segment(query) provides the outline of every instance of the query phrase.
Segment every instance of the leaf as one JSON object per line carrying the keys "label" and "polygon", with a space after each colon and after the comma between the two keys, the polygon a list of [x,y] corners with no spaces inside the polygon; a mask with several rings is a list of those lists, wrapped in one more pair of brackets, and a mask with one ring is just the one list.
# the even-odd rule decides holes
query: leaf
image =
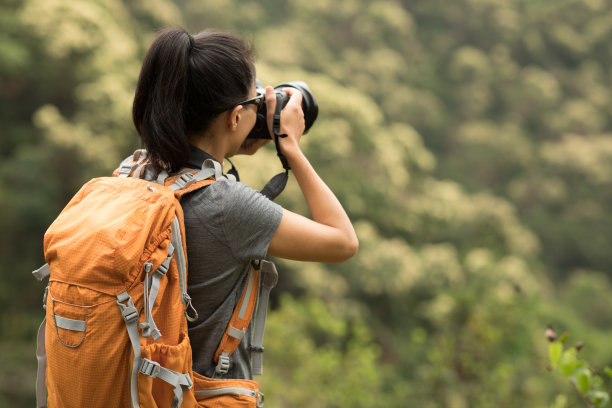
{"label": "leaf", "polygon": [[563,395],[564,394],[559,394],[551,404],[550,408],[566,408],[567,406],[567,396]]}
{"label": "leaf", "polygon": [[594,403],[598,408],[603,408],[607,406],[609,402],[610,398],[609,394],[607,392],[603,391],[589,391],[587,395],[590,401]]}
{"label": "leaf", "polygon": [[559,341],[563,346],[566,343],[570,336],[568,332],[564,332],[560,337]]}
{"label": "leaf", "polygon": [[604,370],[605,374],[611,379],[612,379],[612,369],[609,367],[605,367]]}
{"label": "leaf", "polygon": [[576,358],[576,348],[571,348],[564,351],[562,355],[559,363],[560,365],[560,369],[564,376],[568,378],[573,375],[576,371],[585,364]]}
{"label": "leaf", "polygon": [[583,368],[578,372],[576,380],[576,385],[579,391],[584,395],[586,395],[589,390],[591,383],[591,372],[588,368]]}
{"label": "leaf", "polygon": [[559,342],[554,342],[549,344],[549,356],[551,364],[553,367],[557,367],[560,359],[563,353],[562,346]]}

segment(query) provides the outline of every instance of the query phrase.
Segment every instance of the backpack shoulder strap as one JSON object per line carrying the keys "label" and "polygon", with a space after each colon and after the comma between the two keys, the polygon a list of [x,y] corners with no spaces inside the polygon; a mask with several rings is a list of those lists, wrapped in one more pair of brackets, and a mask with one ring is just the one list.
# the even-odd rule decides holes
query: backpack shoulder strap
{"label": "backpack shoulder strap", "polygon": [[223,177],[233,178],[233,176],[227,176],[223,175],[221,165],[216,161],[209,159],[205,160],[201,169],[184,169],[180,172],[175,174],[169,175],[167,171],[163,171],[158,174],[152,174],[149,164],[148,155],[145,149],[135,150],[134,154],[123,160],[117,169],[113,172],[113,176],[118,177],[125,177],[142,178],[166,186],[174,191],[176,198],[180,199],[185,194],[206,186]]}
{"label": "backpack shoulder strap", "polygon": [[235,308],[214,357],[214,361],[217,365],[215,371],[219,374],[224,374],[228,372],[230,364],[230,357],[241,342],[246,333],[254,312],[258,296],[260,272],[260,263],[252,262],[248,275],[247,282],[240,299]]}
{"label": "backpack shoulder strap", "polygon": [[113,172],[113,176],[120,177],[127,177],[132,176],[136,178],[135,171],[139,173],[138,176],[139,176],[143,166],[147,163],[147,152],[143,149],[138,149],[133,154],[122,161],[117,169]]}
{"label": "backpack shoulder strap", "polygon": [[174,191],[176,197],[180,199],[184,195],[195,190],[211,184],[211,183],[224,177],[221,166],[218,162],[208,159],[203,162],[202,168],[198,170],[194,169],[189,170],[185,170],[173,176],[169,176],[164,172],[160,173],[157,182],[163,184]]}
{"label": "backpack shoulder strap", "polygon": [[247,282],[240,299],[234,310],[214,357],[214,362],[218,364],[215,369],[216,373],[223,374],[228,372],[230,364],[230,357],[242,340],[255,314],[252,343],[250,349],[252,356],[252,369],[254,375],[261,375],[263,371],[263,338],[270,291],[276,285],[278,278],[278,273],[273,263],[262,259],[252,262]]}

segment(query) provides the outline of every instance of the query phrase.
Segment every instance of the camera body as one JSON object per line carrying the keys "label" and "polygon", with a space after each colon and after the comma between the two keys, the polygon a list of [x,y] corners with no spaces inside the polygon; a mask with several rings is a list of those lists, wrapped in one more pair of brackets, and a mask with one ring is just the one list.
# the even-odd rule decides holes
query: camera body
{"label": "camera body", "polygon": [[[285,88],[294,88],[302,93],[302,108],[304,113],[305,127],[304,133],[306,134],[318,116],[318,104],[307,84],[302,81],[291,81],[274,86],[277,102],[281,109],[285,107],[291,97],[281,89]],[[267,109],[265,101],[261,105],[257,112],[256,122],[253,128],[247,137],[253,139],[271,139],[270,132],[267,122]],[[264,89],[260,81],[256,79],[256,90],[263,93]]]}

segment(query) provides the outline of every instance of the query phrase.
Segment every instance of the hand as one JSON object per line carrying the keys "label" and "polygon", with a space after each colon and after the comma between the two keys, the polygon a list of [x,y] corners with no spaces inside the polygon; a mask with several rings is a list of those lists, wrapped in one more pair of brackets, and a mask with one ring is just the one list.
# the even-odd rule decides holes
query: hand
{"label": "hand", "polygon": [[260,148],[264,146],[272,140],[266,139],[252,139],[246,138],[242,144],[236,154],[248,155],[252,155],[257,152]]}
{"label": "hand", "polygon": [[[299,143],[305,128],[304,114],[302,108],[302,93],[293,88],[283,88],[283,91],[290,95],[290,99],[281,112],[280,134],[285,134],[288,136],[280,139],[279,142],[281,151],[286,155],[290,154],[295,151],[299,151]],[[273,119],[276,106],[276,97],[273,88],[268,86],[265,90],[266,97],[267,115],[268,126],[272,138],[274,138],[273,129]]]}

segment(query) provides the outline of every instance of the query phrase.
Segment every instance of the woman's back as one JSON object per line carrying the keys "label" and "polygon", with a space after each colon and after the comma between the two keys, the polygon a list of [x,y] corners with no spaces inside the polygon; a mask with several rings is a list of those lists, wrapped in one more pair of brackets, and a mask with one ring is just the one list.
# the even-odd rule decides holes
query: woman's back
{"label": "woman's back", "polygon": [[[245,285],[251,260],[265,258],[269,243],[282,218],[282,208],[246,185],[223,177],[209,186],[184,197],[181,202],[184,211],[189,271],[188,280],[188,292],[200,317],[189,325],[189,336],[193,346],[193,369],[212,378],[215,367],[213,357]],[[222,378],[252,378],[248,354],[250,336],[246,335],[231,358],[230,370]],[[191,148],[190,167],[199,167],[207,155],[198,149]]]}

